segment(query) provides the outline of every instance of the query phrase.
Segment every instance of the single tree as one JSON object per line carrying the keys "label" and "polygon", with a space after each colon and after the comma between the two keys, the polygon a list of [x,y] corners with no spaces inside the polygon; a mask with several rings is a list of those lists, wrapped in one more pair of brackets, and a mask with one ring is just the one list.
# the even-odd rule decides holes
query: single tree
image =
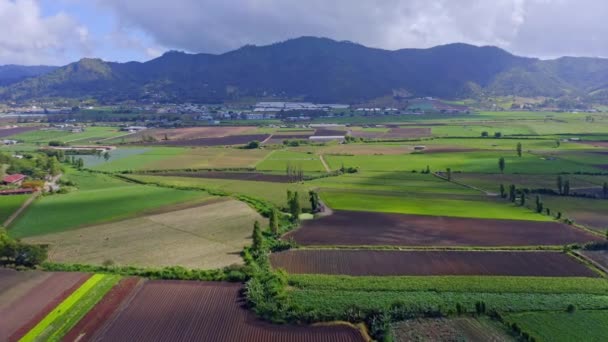
{"label": "single tree", "polygon": [[502,133],[500,132],[495,132],[494,135],[495,138],[500,138],[502,137]]}
{"label": "single tree", "polygon": [[309,192],[309,198],[311,205],[311,207],[313,212],[317,212],[319,209],[319,197],[317,193],[313,190],[312,190],[310,191]]}
{"label": "single tree", "polygon": [[559,148],[561,144],[560,140],[558,138],[555,142],[556,144],[556,148]]}
{"label": "single tree", "polygon": [[252,250],[255,252],[261,252],[263,249],[263,237],[259,222],[255,220],[254,224],[252,238],[253,241],[252,246]]}
{"label": "single tree", "polygon": [[506,198],[506,190],[504,184],[500,184],[500,197],[502,198]]}
{"label": "single tree", "polygon": [[526,202],[526,197],[524,192],[521,192],[520,202],[520,206],[525,206]]}
{"label": "single tree", "polygon": [[545,211],[546,211],[546,215],[549,216],[551,215],[551,211],[550,208],[546,208]]}
{"label": "single tree", "polygon": [[516,200],[516,189],[515,185],[511,184],[509,188],[509,199],[511,202],[515,202]]}
{"label": "single tree", "polygon": [[427,165],[425,171],[426,174],[430,174],[430,167],[431,166]]}
{"label": "single tree", "polygon": [[499,168],[502,174],[503,172],[504,174],[505,167],[506,165],[504,157],[500,157],[499,159],[498,166],[499,164]]}
{"label": "single tree", "polygon": [[538,196],[537,194],[536,199],[536,212],[538,213],[542,213],[543,209],[543,203],[539,194]]}
{"label": "single tree", "polygon": [[292,221],[297,222],[299,219],[299,215],[301,214],[301,210],[298,193],[297,191],[292,193],[292,196],[289,202],[289,207],[292,220]]}
{"label": "single tree", "polygon": [[109,152],[105,152],[104,155],[104,160],[107,162],[110,158],[111,156]]}
{"label": "single tree", "polygon": [[482,131],[484,132],[481,132],[481,137],[488,137],[489,135],[490,134],[486,131]]}
{"label": "single tree", "polygon": [[563,192],[563,180],[561,175],[558,175],[557,178],[557,184],[558,194],[560,194],[560,196]]}
{"label": "single tree", "polygon": [[279,222],[278,213],[277,209],[273,208],[272,208],[270,213],[269,222],[269,227],[271,232],[276,235],[279,233]]}
{"label": "single tree", "polygon": [[518,142],[516,148],[517,153],[518,157],[522,157],[522,146],[521,142]]}
{"label": "single tree", "polygon": [[451,168],[447,168],[446,172],[447,180],[450,181],[452,180],[452,172]]}
{"label": "single tree", "polygon": [[77,162],[77,168],[80,169],[84,168],[84,160],[81,158],[79,158]]}
{"label": "single tree", "polygon": [[569,180],[565,180],[564,182],[563,189],[563,195],[565,196],[569,196],[570,194],[570,184]]}

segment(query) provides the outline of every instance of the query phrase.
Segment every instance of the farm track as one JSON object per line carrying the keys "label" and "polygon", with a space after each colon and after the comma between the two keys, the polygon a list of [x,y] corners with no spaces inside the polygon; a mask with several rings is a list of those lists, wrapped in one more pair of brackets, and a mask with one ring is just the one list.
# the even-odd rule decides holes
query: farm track
{"label": "farm track", "polygon": [[134,297],[130,304],[111,322],[105,331],[95,337],[95,341],[131,341],[135,340],[176,341],[191,341],[196,340],[219,341],[364,341],[359,331],[347,326],[317,326],[303,327],[282,325],[277,326],[262,322],[242,307],[243,303],[239,295],[241,288],[240,284],[175,281],[148,281]]}
{"label": "farm track", "polygon": [[596,273],[566,254],[558,252],[540,252],[450,251],[384,251],[362,250],[293,250],[284,252],[272,254],[270,258],[273,267],[285,269],[288,273],[301,274],[318,274],[364,276],[399,276],[404,275],[415,276],[474,275],[501,276],[589,277],[598,277]]}
{"label": "farm track", "polygon": [[325,160],[323,154],[320,154],[319,157],[320,160],[327,173],[331,173],[331,170],[329,166]]}
{"label": "farm track", "polygon": [[35,200],[40,196],[40,192],[36,192],[29,198],[8,218],[7,219],[3,224],[4,227],[9,227],[11,223],[21,215],[34,201]]}
{"label": "farm track", "polygon": [[328,246],[348,245],[353,246],[430,246],[440,247],[451,246],[489,247],[512,246],[552,246],[573,243],[583,243],[602,240],[601,238],[579,229],[575,229],[567,225],[554,222],[463,218],[350,211],[336,210],[333,215],[310,221],[305,221],[300,228],[285,235],[284,239],[293,238],[299,245]]}

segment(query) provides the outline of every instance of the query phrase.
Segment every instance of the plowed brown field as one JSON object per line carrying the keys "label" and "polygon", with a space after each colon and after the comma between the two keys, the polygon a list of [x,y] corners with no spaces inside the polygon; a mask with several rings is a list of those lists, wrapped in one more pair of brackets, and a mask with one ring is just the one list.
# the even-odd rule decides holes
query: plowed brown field
{"label": "plowed brown field", "polygon": [[601,238],[581,230],[575,229],[567,225],[555,222],[461,218],[433,216],[344,211],[335,211],[333,215],[304,222],[302,228],[285,235],[285,239],[293,238],[300,245],[377,245],[418,246],[515,246],[538,245],[562,245],[570,243],[580,243],[603,240]]}
{"label": "plowed brown field", "polygon": [[359,250],[298,250],[271,254],[271,262],[274,268],[284,268],[288,273],[305,274],[326,274],[360,276],[396,276],[401,275],[424,276],[453,275],[529,276],[567,277],[571,276],[586,277],[598,277],[596,273],[565,254],[556,252],[494,252],[454,251],[381,251]]}
{"label": "plowed brown field", "polygon": [[268,138],[271,135],[265,134],[253,134],[249,135],[233,135],[220,137],[206,138],[202,138],[183,140],[173,140],[163,141],[152,143],[146,143],[146,145],[154,145],[177,146],[214,146],[237,145],[244,145],[252,141],[257,141],[261,142]]}
{"label": "plowed brown field", "polygon": [[40,127],[14,127],[10,128],[0,128],[0,138],[10,137],[10,136],[19,134],[40,129]]}
{"label": "plowed brown field", "polygon": [[313,327],[277,326],[261,322],[243,308],[239,296],[241,286],[237,284],[176,281],[148,281],[136,295],[128,306],[106,327],[102,330],[95,340],[102,341],[212,341],[216,342],[229,341],[363,341],[361,334],[355,329],[345,326],[323,326]]}
{"label": "plowed brown field", "polygon": [[183,140],[203,138],[213,138],[245,133],[246,132],[256,128],[254,127],[243,126],[241,127],[191,127],[185,128],[163,129],[151,129],[142,131],[133,136],[152,136],[158,140],[162,140],[166,137],[171,140]]}
{"label": "plowed brown field", "polygon": [[10,303],[0,309],[0,341],[17,341],[32,328],[53,309],[66,298],[83,283],[88,279],[89,275],[81,273],[53,273],[52,275],[26,293],[18,298],[14,298]]}

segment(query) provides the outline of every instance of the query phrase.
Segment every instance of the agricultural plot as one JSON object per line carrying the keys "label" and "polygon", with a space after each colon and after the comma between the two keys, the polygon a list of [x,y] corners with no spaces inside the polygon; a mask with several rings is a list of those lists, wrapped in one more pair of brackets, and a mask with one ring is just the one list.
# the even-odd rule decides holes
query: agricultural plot
{"label": "agricultural plot", "polygon": [[396,323],[391,325],[391,334],[395,342],[418,341],[455,341],[488,342],[486,341],[500,342],[515,341],[515,339],[508,335],[498,323],[482,318],[472,318],[460,317],[458,318],[414,319]]}
{"label": "agricultural plot", "polygon": [[[557,191],[557,175],[535,175],[513,174],[491,174],[469,173],[458,173],[453,175],[453,179],[458,182],[469,185],[491,192],[498,193],[501,184],[507,187],[512,184],[518,188],[539,189],[551,189]],[[608,180],[608,176],[569,175],[562,175],[562,181],[569,180],[571,189],[574,194],[580,189],[587,189],[596,187],[601,190],[602,183]]]}
{"label": "agricultural plot", "polygon": [[160,175],[170,177],[188,177],[197,178],[220,179],[236,180],[257,181],[284,183],[291,183],[291,178],[283,174],[268,174],[256,172],[231,172],[209,171],[199,171],[197,172],[165,172]]}
{"label": "agricultural plot", "polygon": [[185,177],[172,177],[141,175],[129,175],[129,178],[146,183],[188,188],[196,188],[208,190],[217,190],[234,195],[243,195],[267,201],[279,207],[285,207],[287,199],[286,194],[288,190],[296,192],[297,190],[300,201],[301,207],[309,209],[310,205],[308,194],[309,187],[305,184],[295,183],[284,183],[222,179],[199,178]]}
{"label": "agricultural plot", "polygon": [[39,129],[41,127],[27,126],[21,126],[19,127],[4,127],[0,128],[0,138],[5,138],[14,136],[28,132],[35,131]]}
{"label": "agricultural plot", "polygon": [[[12,286],[7,286],[0,294],[0,317],[4,317],[0,322],[0,341],[17,341],[23,336],[58,305],[88,279],[89,275],[81,273],[54,273],[46,275],[42,273],[32,274],[28,273],[18,273],[6,270],[0,270],[0,288],[4,288],[7,282],[11,282]],[[16,278],[19,282],[14,282]]]}
{"label": "agricultural plot", "polygon": [[124,134],[124,132],[120,132],[116,127],[111,127],[93,126],[91,127],[86,127],[85,132],[75,133],[61,130],[45,129],[30,131],[11,136],[12,139],[21,140],[27,143],[47,143],[54,140],[66,143],[79,144],[92,143]]}
{"label": "agricultural plot", "polygon": [[[110,153],[111,159],[106,163],[104,159],[93,156],[89,157],[84,161],[86,166],[96,170],[115,172],[129,170],[135,171],[160,170],[201,169],[224,168],[252,168],[270,152],[263,150],[249,150],[222,148],[192,148],[170,147],[151,147],[146,149],[130,148],[121,148]],[[94,164],[86,163],[91,160]]]}
{"label": "agricultural plot", "polygon": [[312,153],[305,153],[286,150],[280,150],[278,151],[274,151],[268,155],[265,159],[256,165],[256,170],[267,171],[279,171],[283,172],[287,169],[288,165],[298,169],[301,169],[305,172],[324,172],[325,169],[318,156]]}
{"label": "agricultural plot", "polygon": [[191,340],[202,336],[211,341],[363,341],[361,334],[351,327],[343,326],[296,327],[292,326],[275,326],[259,321],[241,306],[239,299],[239,292],[242,286],[237,284],[170,281],[148,281],[124,310],[120,311],[115,320],[110,321],[96,336],[96,340],[119,341],[131,341],[135,339],[176,341]]}
{"label": "agricultural plot", "polygon": [[208,147],[215,146],[244,145],[252,141],[263,142],[271,136],[267,134],[244,134],[242,135],[233,135],[220,137],[191,139],[185,140],[169,140],[150,143],[146,143],[146,145],[154,145],[177,146],[204,146]]}
{"label": "agricultural plot", "polygon": [[107,175],[73,171],[65,177],[78,184],[78,189],[66,194],[60,194],[42,197],[35,201],[9,228],[9,235],[20,238],[63,231],[105,222],[129,218],[163,208],[185,203],[199,203],[208,199],[209,195],[200,191],[185,191],[159,187],[138,185],[122,181]]}
{"label": "agricultural plot", "polygon": [[575,277],[594,277],[599,275],[565,254],[554,252],[504,252],[434,251],[381,251],[359,250],[298,250],[271,254],[272,267],[285,269],[288,273],[305,274],[329,274],[359,276],[388,276],[405,275],[424,276],[447,275],[489,275],[522,276]]}
{"label": "agricultural plot", "polygon": [[24,342],[35,341],[54,341],[61,340],[93,306],[103,298],[108,291],[119,281],[121,276],[96,274],[92,276],[59,304],[22,337],[20,341]]}
{"label": "agricultural plot", "polygon": [[511,314],[505,317],[506,321],[510,323],[516,323],[523,331],[527,333],[537,341],[549,341],[553,342],[570,341],[605,341],[608,334],[608,310],[598,310],[596,311],[578,311],[573,313],[563,312],[535,312]]}
{"label": "agricultural plot", "polygon": [[127,141],[140,141],[144,137],[151,137],[156,140],[161,141],[166,139],[174,141],[207,138],[215,138],[241,134],[254,130],[256,128],[249,126],[235,126],[231,127],[195,127],[179,128],[157,129],[148,129],[129,136]]}
{"label": "agricultural plot", "polygon": [[574,229],[564,224],[551,221],[537,221],[480,219],[433,216],[389,214],[347,211],[335,211],[333,215],[310,221],[305,221],[301,228],[285,235],[285,239],[293,238],[299,244],[306,245],[393,246],[525,246],[562,245],[572,243],[582,243],[602,240],[601,238],[581,230]]}
{"label": "agricultural plot", "polygon": [[14,195],[10,196],[0,196],[0,225],[4,222],[18,209],[22,206],[22,204],[32,195]]}
{"label": "agricultural plot", "polygon": [[550,208],[554,212],[562,212],[563,216],[573,220],[576,224],[580,224],[604,234],[608,228],[608,200],[602,199],[595,199],[555,196],[542,196],[545,207]]}
{"label": "agricultural plot", "polygon": [[598,265],[606,270],[608,270],[608,250],[585,250],[578,252],[581,254],[585,257],[591,260]]}
{"label": "agricultural plot", "polygon": [[336,190],[326,189],[321,192],[321,197],[330,208],[342,210],[407,214],[472,218],[538,221],[552,221],[551,217],[538,214],[530,210],[506,202],[496,197],[490,197],[481,195],[459,194],[444,194],[440,196],[436,193],[401,193],[390,191],[368,191],[344,189]]}
{"label": "agricultural plot", "polygon": [[432,171],[444,171],[449,167],[454,172],[490,173],[499,173],[498,161],[501,156],[505,158],[505,173],[542,174],[554,174],[558,172],[567,172],[571,173],[582,172],[602,172],[601,168],[596,165],[596,161],[589,160],[585,163],[567,159],[526,153],[522,157],[518,157],[514,152],[494,151],[482,151],[478,152],[465,152],[427,153],[396,155],[384,155],[372,156],[366,155],[340,156],[328,155],[324,157],[332,170],[339,169],[343,165],[349,167],[358,167],[364,171],[420,171],[429,166]]}
{"label": "agricultural plot", "polygon": [[213,269],[243,263],[239,254],[245,246],[250,244],[251,230],[256,220],[264,225],[266,220],[245,204],[239,201],[222,199],[191,208],[106,224],[52,234],[38,236],[26,239],[30,243],[49,244],[49,259],[54,262],[102,265],[108,262],[119,265],[128,265],[148,267],[180,266],[197,269]]}

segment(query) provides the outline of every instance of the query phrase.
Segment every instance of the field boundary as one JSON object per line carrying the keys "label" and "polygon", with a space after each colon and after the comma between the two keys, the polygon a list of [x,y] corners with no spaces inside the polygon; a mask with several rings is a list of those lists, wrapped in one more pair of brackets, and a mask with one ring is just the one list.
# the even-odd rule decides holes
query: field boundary
{"label": "field boundary", "polygon": [[3,226],[8,228],[10,224],[16,220],[24,211],[26,211],[29,206],[41,195],[40,191],[36,192],[30,197],[3,223]]}

